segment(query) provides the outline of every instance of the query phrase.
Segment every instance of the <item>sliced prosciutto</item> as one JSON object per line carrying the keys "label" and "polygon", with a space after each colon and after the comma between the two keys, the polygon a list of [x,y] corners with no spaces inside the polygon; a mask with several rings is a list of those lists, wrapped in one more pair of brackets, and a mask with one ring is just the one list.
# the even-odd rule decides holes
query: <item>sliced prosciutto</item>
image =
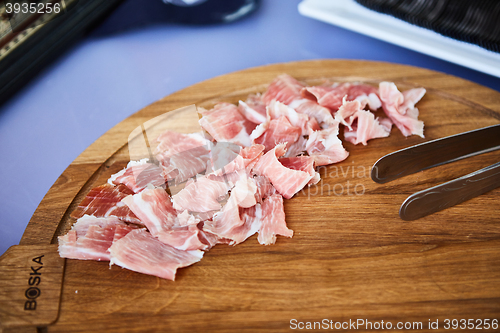
{"label": "sliced prosciutto", "polygon": [[381,107],[381,102],[378,96],[378,89],[372,86],[364,84],[353,84],[349,86],[347,100],[358,100],[362,105],[363,110],[367,105],[371,111],[375,111]]}
{"label": "sliced prosciutto", "polygon": [[220,210],[222,206],[219,202],[225,197],[230,188],[228,184],[223,181],[213,180],[203,176],[198,178],[196,181],[191,182],[183,189],[172,197],[173,201],[173,208],[180,210],[187,210],[193,212],[207,212],[215,210]]}
{"label": "sliced prosciutto", "polygon": [[308,173],[312,177],[308,184],[315,184],[320,181],[320,177],[319,173],[315,171],[314,166],[315,162],[315,158],[312,156],[298,156],[296,157],[288,157],[280,158],[279,160],[282,165],[290,169],[303,171]]}
{"label": "sliced prosciutto", "polygon": [[306,146],[306,149],[309,155],[314,158],[316,166],[326,165],[339,162],[345,160],[349,154],[344,148],[340,139],[338,137],[339,131],[338,126],[332,126],[332,127],[315,132],[309,136]]}
{"label": "sliced prosciutto", "polygon": [[[424,125],[423,121],[418,120],[419,110],[413,106],[425,93],[425,89],[421,88],[414,90],[414,89],[401,93],[399,91],[394,83],[386,82],[380,82],[379,89],[380,97],[384,111],[387,115],[398,128],[405,137],[414,134],[424,137],[423,131]],[[407,97],[407,101],[405,101],[405,94]]]}
{"label": "sliced prosciutto", "polygon": [[304,98],[300,99],[297,99],[291,102],[289,106],[294,109],[299,113],[308,115],[310,119],[315,119],[318,124],[323,128],[329,127],[334,124],[334,120],[332,115],[328,108],[324,107],[309,99]]}
{"label": "sliced prosciutto", "polygon": [[205,147],[207,150],[209,142],[202,134],[198,133],[193,133],[187,134],[179,133],[167,130],[158,136],[156,140],[158,144],[155,151],[156,157],[160,160],[164,159],[189,150],[194,148],[201,147]]}
{"label": "sliced prosciutto", "polygon": [[[302,154],[306,151],[306,145],[307,141],[306,137],[302,136],[300,136],[297,141],[292,144],[287,150],[284,156],[285,157],[293,157],[298,156]],[[316,130],[320,130],[320,128],[315,129],[315,130],[311,129],[311,134]]]}
{"label": "sliced prosciutto", "polygon": [[302,96],[306,98],[311,99],[315,101],[321,106],[325,107],[329,109],[333,112],[337,111],[342,104],[344,96],[348,95],[349,88],[350,84],[347,83],[334,86],[319,86],[305,87],[301,92]]}
{"label": "sliced prosciutto", "polygon": [[127,205],[149,230],[153,236],[158,236],[161,232],[165,232],[171,229],[177,222],[177,211],[173,208],[172,203],[168,194],[163,188],[147,188],[139,193],[125,197],[122,202]]}
{"label": "sliced prosciutto", "polygon": [[308,171],[296,170],[285,167],[277,158],[284,155],[286,151],[285,144],[280,144],[262,156],[254,167],[253,170],[257,175],[266,176],[281,195],[288,199],[291,197],[309,183],[314,176],[309,173]]}
{"label": "sliced prosciutto", "polygon": [[417,102],[421,100],[421,98],[425,95],[426,91],[424,88],[415,88],[402,92],[404,100],[403,104],[399,106],[398,111],[403,114],[410,110],[414,109]]}
{"label": "sliced prosciutto", "polygon": [[251,207],[245,208],[238,206],[235,201],[229,201],[220,212],[215,215],[213,220],[205,222],[203,230],[211,234],[217,235],[218,239],[225,239],[229,245],[236,245],[244,241],[249,237],[255,234],[259,230],[261,222],[261,211],[260,204],[257,204]]}
{"label": "sliced prosciutto", "polygon": [[245,103],[240,100],[239,103],[238,108],[241,114],[247,119],[252,122],[256,124],[260,124],[266,120],[266,105],[262,99],[262,95],[249,95]]}
{"label": "sliced prosciutto", "polygon": [[170,131],[166,131],[157,138],[158,144],[156,151],[156,158],[160,163],[162,170],[162,175],[167,181],[174,180],[176,184],[183,182],[189,178],[194,176],[202,172],[206,169],[207,162],[209,158],[209,141],[205,139],[200,133],[187,134],[183,134]]}
{"label": "sliced prosciutto", "polygon": [[357,112],[363,110],[360,102],[356,100],[352,101],[347,101],[347,97],[344,97],[342,104],[338,110],[335,115],[335,120],[351,129],[352,124],[356,118]]}
{"label": "sliced prosciutto", "polygon": [[282,74],[275,78],[271,83],[262,97],[262,100],[267,104],[274,100],[281,102],[285,104],[290,104],[293,100],[301,98],[301,91],[304,85],[299,82],[291,76],[286,74]]}
{"label": "sliced prosciutto", "polygon": [[87,195],[75,210],[71,213],[71,217],[78,219],[86,215],[91,215],[97,217],[107,217],[114,216],[126,222],[142,224],[140,220],[121,200],[134,192],[122,184],[115,186],[109,184],[105,184],[91,189]]}
{"label": "sliced prosciutto", "polygon": [[289,125],[300,129],[300,135],[308,135],[309,131],[309,116],[306,114],[299,113],[292,108],[280,102],[273,100],[268,105],[266,111],[266,119],[263,123],[259,124],[251,134],[251,138],[254,139],[258,138],[266,132],[270,126],[272,120],[277,120],[285,117]]}
{"label": "sliced prosciutto", "polygon": [[231,231],[231,241],[229,245],[235,245],[241,243],[256,233],[257,233],[261,226],[262,220],[262,210],[260,204],[255,204],[257,205],[247,208],[239,208],[239,217],[243,223],[237,227],[233,228]]}
{"label": "sliced prosciutto", "polygon": [[140,161],[132,161],[128,163],[127,167],[116,174],[112,175],[108,182],[113,185],[123,184],[136,193],[140,192],[150,184],[156,187],[165,186],[165,180],[162,175],[162,169],[156,165],[149,162],[145,159]]}
{"label": "sliced prosciutto", "polygon": [[379,138],[388,137],[390,134],[392,123],[388,118],[381,119],[375,118],[374,114],[368,111],[362,110],[356,111],[355,118],[357,119],[351,130],[347,127],[345,127],[344,138],[348,141],[354,144],[362,143],[363,145],[367,145],[367,141],[372,139]]}
{"label": "sliced prosciutto", "polygon": [[187,212],[179,213],[174,207],[167,192],[161,188],[152,188],[150,187],[137,194],[131,195],[122,200],[141,220],[153,236],[157,238],[162,242],[169,245],[183,250],[206,249],[207,247],[200,239],[200,230],[196,227],[196,223],[200,220]]}
{"label": "sliced prosciutto", "polygon": [[287,149],[300,138],[302,132],[301,128],[293,126],[290,122],[286,116],[282,116],[277,119],[273,119],[268,123],[267,128],[262,135],[256,138],[253,142],[265,146],[265,152],[266,152],[274,148],[277,144],[284,143]]}
{"label": "sliced prosciutto", "polygon": [[303,113],[299,113],[291,107],[288,106],[280,102],[274,100],[269,103],[267,107],[267,111],[268,119],[277,119],[283,116],[287,118],[292,126],[297,127],[301,129],[301,135],[308,135],[308,130],[307,125],[309,120],[309,116]]}
{"label": "sliced prosciutto", "polygon": [[220,103],[210,110],[206,110],[200,111],[203,117],[199,120],[199,124],[218,142],[229,142],[237,144],[241,146],[251,146],[250,132],[255,128],[255,124],[247,120],[239,111],[235,105],[227,103]]}
{"label": "sliced prosciutto", "polygon": [[207,245],[203,240],[205,238],[198,226],[194,224],[184,226],[176,226],[167,231],[163,231],[159,233],[157,238],[163,243],[167,244],[180,250],[208,250],[211,246]]}
{"label": "sliced prosciutto", "polygon": [[293,231],[287,228],[285,217],[282,195],[275,194],[264,200],[261,207],[262,215],[261,224],[259,230],[258,240],[260,244],[269,245],[276,243],[276,235],[279,235],[292,238],[293,234]]}
{"label": "sliced prosciutto", "polygon": [[255,176],[254,178],[255,184],[256,182],[257,189],[255,194],[256,202],[261,203],[266,198],[276,193],[276,190],[266,176]]}
{"label": "sliced prosciutto", "polygon": [[361,105],[361,108],[364,109],[368,106],[370,110],[375,111],[381,107],[382,105],[380,100],[377,94],[373,93],[368,94],[370,95],[362,95],[358,96],[353,100],[359,101]]}
{"label": "sliced prosciutto", "polygon": [[241,158],[236,159],[239,155],[241,147],[235,144],[227,142],[217,142],[211,146],[210,155],[209,153],[210,158],[207,163],[206,173],[214,173],[218,175],[232,172],[239,169],[244,168],[243,162]]}
{"label": "sliced prosciutto", "polygon": [[[72,215],[79,219],[66,235],[59,237],[59,251],[63,257],[84,259],[107,260],[122,267],[167,279],[174,280],[178,268],[188,266],[200,260],[204,253],[217,244],[234,245],[242,243],[255,234],[259,243],[265,245],[275,244],[278,235],[291,238],[294,232],[286,225],[283,198],[290,199],[299,191],[320,181],[320,175],[314,168],[344,161],[349,155],[339,137],[340,125],[344,126],[343,139],[352,143],[366,145],[369,140],[389,136],[393,123],[406,135],[415,134],[423,136],[423,123],[418,118],[418,110],[414,105],[425,95],[425,89],[421,88],[400,92],[394,83],[383,82],[377,87],[360,83],[325,84],[318,86],[306,86],[286,73],[274,79],[263,94],[252,94],[237,104],[219,103],[209,110],[198,108],[203,133],[184,134],[166,131],[158,137],[154,158],[130,162],[125,169],[113,175],[105,185],[92,189]],[[388,118],[378,118],[370,111],[376,111],[382,107]],[[171,196],[165,186],[173,183]]]}
{"label": "sliced prosciutto", "polygon": [[241,172],[239,180],[235,184],[231,191],[231,200],[234,200],[236,204],[240,207],[244,208],[248,208],[253,206],[257,203],[255,195],[257,190],[257,185],[255,180],[247,174]]}
{"label": "sliced prosciutto", "polygon": [[124,237],[114,243],[110,248],[111,263],[134,271],[156,276],[164,279],[175,280],[176,272],[178,268],[189,266],[201,260],[203,253],[202,251],[186,251],[177,249],[161,242],[143,229],[133,230]]}
{"label": "sliced prosciutto", "polygon": [[[244,216],[246,211],[250,215],[249,210],[257,205],[257,200],[256,196],[257,190],[257,182],[247,174],[241,173],[239,179],[232,190],[229,198],[221,211],[216,213],[211,221],[205,221],[203,229],[221,238],[229,240],[229,245],[234,245],[243,241],[257,231],[258,227],[252,225],[254,222],[259,224],[259,221]],[[253,233],[249,232],[253,229]]]}
{"label": "sliced prosciutto", "polygon": [[[233,173],[245,169],[251,168],[262,154],[265,149],[265,145],[254,144],[249,147],[240,148],[238,153],[231,147],[227,148],[228,143],[217,143],[211,153],[211,159],[206,171],[211,176],[219,176]],[[210,179],[217,179],[214,177]]]}
{"label": "sliced prosciutto", "polygon": [[374,111],[381,107],[381,103],[378,96],[378,92],[376,88],[370,85],[362,84],[343,83],[330,86],[325,85],[323,86],[319,86],[307,87],[302,90],[302,96],[316,101],[320,105],[328,108],[333,112],[337,111],[343,103],[344,98],[349,101],[357,100],[361,103],[363,108],[367,105],[370,109]]}
{"label": "sliced prosciutto", "polygon": [[129,226],[115,217],[99,218],[86,215],[77,220],[77,221],[66,235],[58,237],[58,250],[61,257],[65,258],[86,260],[109,261],[110,257],[108,250],[114,242],[124,236],[136,227]]}

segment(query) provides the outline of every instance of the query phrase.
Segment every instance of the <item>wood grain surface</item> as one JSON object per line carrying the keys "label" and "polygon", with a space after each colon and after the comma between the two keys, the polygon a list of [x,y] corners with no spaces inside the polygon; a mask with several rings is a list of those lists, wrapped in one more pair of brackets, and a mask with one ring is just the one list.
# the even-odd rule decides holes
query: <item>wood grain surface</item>
{"label": "wood grain surface", "polygon": [[[177,92],[141,110],[112,128],[79,156],[53,185],[34,214],[21,240],[21,244],[55,244],[58,235],[65,233],[73,222],[68,216],[91,188],[104,183],[109,176],[124,167],[129,159],[127,141],[129,134],[147,120],[187,105],[209,106],[219,101],[236,102],[252,92],[263,91],[276,75],[287,73],[307,83],[319,83],[326,79],[333,81],[359,81],[375,85],[382,81],[394,81],[401,90],[423,86],[428,92],[418,106],[425,128],[425,139],[415,136],[406,138],[394,127],[389,138],[373,140],[366,146],[343,143],[350,155],[345,161],[320,170],[323,181],[285,201],[286,220],[295,235],[291,239],[279,237],[275,246],[260,246],[254,236],[236,247],[219,245],[207,252],[201,262],[179,271],[175,282],[137,273],[103,262],[67,260],[59,316],[55,323],[42,329],[49,332],[149,332],[153,331],[208,332],[273,332],[292,331],[293,323],[330,321],[334,332],[336,323],[360,320],[396,325],[400,322],[421,322],[424,330],[428,329],[429,321],[439,323],[439,331],[445,331],[445,319],[500,320],[500,188],[457,206],[412,222],[403,222],[398,215],[398,208],[408,195],[477,170],[500,160],[500,152],[492,152],[421,172],[383,185],[374,183],[369,177],[369,169],[378,158],[390,152],[429,140],[500,123],[500,93],[458,78],[419,68],[379,62],[320,60],[269,65],[228,74],[205,81]],[[170,124],[182,128],[183,122],[174,118]]]}
{"label": "wood grain surface", "polygon": [[59,310],[59,305],[65,260],[59,256],[56,244],[45,244],[41,245],[19,245],[10,247],[0,258],[0,305],[0,322],[3,327],[12,327],[40,325],[49,325],[57,319]]}

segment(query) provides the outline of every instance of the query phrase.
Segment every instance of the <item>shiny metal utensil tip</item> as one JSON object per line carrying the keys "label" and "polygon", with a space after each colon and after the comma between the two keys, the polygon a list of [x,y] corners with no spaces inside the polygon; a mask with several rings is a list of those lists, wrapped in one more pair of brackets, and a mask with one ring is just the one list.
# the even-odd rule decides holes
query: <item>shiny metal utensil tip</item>
{"label": "shiny metal utensil tip", "polygon": [[427,169],[456,161],[465,158],[499,149],[500,149],[500,124],[495,125],[430,141],[397,151],[384,156],[377,161],[373,166],[371,176],[374,181],[378,183],[386,183],[404,176],[409,175]]}
{"label": "shiny metal utensil tip", "polygon": [[[500,124],[479,129],[427,142],[389,154],[379,159],[372,168],[371,177],[376,183],[384,183],[420,171],[476,155],[500,149]],[[402,219],[408,221],[415,220],[458,204],[487,192],[500,186],[500,162],[456,179],[413,194],[406,199],[400,209],[399,214]]]}

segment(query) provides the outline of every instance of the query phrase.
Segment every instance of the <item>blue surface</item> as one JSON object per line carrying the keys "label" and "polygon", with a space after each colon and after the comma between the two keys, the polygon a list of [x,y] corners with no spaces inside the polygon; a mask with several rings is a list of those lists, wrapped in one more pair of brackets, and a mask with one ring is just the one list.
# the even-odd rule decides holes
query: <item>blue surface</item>
{"label": "blue surface", "polygon": [[162,0],[128,0],[91,33],[77,43],[51,66],[47,68],[0,109],[0,155],[2,159],[0,167],[3,183],[0,199],[0,255],[10,246],[18,243],[33,213],[45,194],[68,165],[95,140],[119,122],[151,103],[169,94],[205,79],[250,67],[289,61],[325,58],[340,59],[364,59],[407,64],[432,69],[464,78],[500,91],[500,79],[302,16],[297,11],[298,0],[263,0],[261,8],[251,16],[231,24],[204,27],[176,25],[162,22]]}

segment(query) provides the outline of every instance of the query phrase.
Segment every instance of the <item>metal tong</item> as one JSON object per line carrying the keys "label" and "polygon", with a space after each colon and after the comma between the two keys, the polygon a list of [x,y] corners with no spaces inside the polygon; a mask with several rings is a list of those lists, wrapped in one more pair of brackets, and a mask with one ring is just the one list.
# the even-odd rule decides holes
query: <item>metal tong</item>
{"label": "metal tong", "polygon": [[[500,124],[491,126],[427,142],[394,152],[379,159],[374,165],[371,172],[371,178],[378,183],[386,183],[395,179],[427,169],[453,162],[461,159],[500,149]],[[415,220],[458,204],[487,192],[500,186],[500,162],[464,176],[413,194],[404,201],[399,211],[400,218],[407,221]]]}

